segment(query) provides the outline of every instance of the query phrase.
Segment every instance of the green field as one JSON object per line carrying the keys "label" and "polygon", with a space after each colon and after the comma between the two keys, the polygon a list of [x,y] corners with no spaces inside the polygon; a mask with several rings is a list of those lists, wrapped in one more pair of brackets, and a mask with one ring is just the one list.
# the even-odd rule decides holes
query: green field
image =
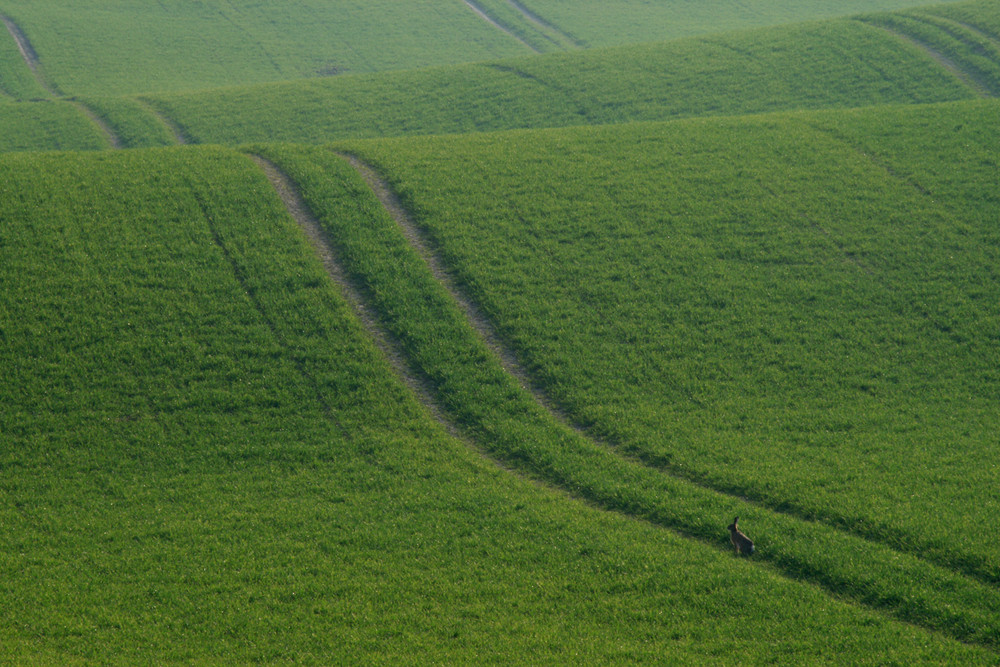
{"label": "green field", "polygon": [[[836,17],[881,10],[893,10],[922,5],[908,0],[854,0],[835,2],[825,2],[821,0],[719,0],[695,3],[678,0],[647,2],[640,0],[521,0],[519,4],[544,23],[553,26],[559,35],[548,40],[536,38],[538,44],[567,42],[578,47],[594,47],[643,42],[656,42],[717,32],[791,23],[806,20]],[[528,24],[524,35],[531,35],[531,28],[544,36],[546,31],[526,20],[510,0],[483,0],[480,4],[515,26],[519,21]]]}
{"label": "green field", "polygon": [[[528,42],[529,47],[481,18],[461,0],[352,1],[288,0],[277,5],[264,3],[232,3],[223,1],[152,3],[135,0],[88,0],[69,3],[46,0],[4,0],[0,12],[18,25],[38,54],[45,76],[67,95],[112,95],[167,91],[364,72],[407,69],[512,56],[532,51],[567,48],[564,42],[545,37],[547,32],[503,0],[482,1],[477,4]],[[579,35],[579,45],[605,46],[643,41],[662,41],[684,36],[918,5],[914,0],[834,3],[797,0],[774,2],[735,3],[730,0],[706,3],[646,3],[620,0],[610,3],[528,2],[534,12],[551,18],[559,34]],[[30,81],[8,81],[26,77],[7,31],[0,31],[0,90],[24,98],[39,94]]]}
{"label": "green field", "polygon": [[318,143],[341,138],[487,131],[503,129],[600,124],[694,116],[755,113],[787,109],[844,107],[881,104],[937,102],[972,97],[977,93],[921,51],[904,49],[895,37],[856,20],[806,24],[656,44],[543,56],[420,71],[284,83],[147,97],[149,101],[180,125],[195,142],[234,143],[250,140]]}
{"label": "green field", "polygon": [[[269,3],[0,0],[0,34],[0,569],[0,664],[997,664],[1000,659],[1000,556],[992,544],[1000,423],[1000,4],[983,0],[926,6],[904,0],[738,2],[487,0]],[[735,556],[726,527],[735,515],[757,546],[752,557]]]}
{"label": "green field", "polygon": [[[722,541],[685,538],[651,523],[593,508],[500,469],[438,427],[396,378],[358,325],[255,166],[239,154],[217,149],[173,149],[85,155],[12,156],[2,159],[4,212],[2,297],[4,477],[3,569],[20,573],[2,583],[4,655],[11,661],[145,660],[317,661],[329,659],[516,662],[527,653],[546,661],[688,660],[815,660],[834,647],[859,660],[991,662],[993,655],[891,620],[779,575],[781,570],[733,561]],[[350,170],[342,166],[322,187],[347,208],[344,221],[379,218],[379,209]],[[500,427],[509,433],[558,432],[558,425],[542,415]],[[455,398],[478,410],[491,408],[459,388]],[[442,349],[462,351],[461,321],[457,336]]]}
{"label": "green field", "polygon": [[376,164],[439,245],[443,256],[559,405],[592,430],[624,450],[690,478],[788,512],[846,527],[995,582],[1000,580],[1000,561],[991,542],[991,463],[1000,453],[986,444],[999,426],[994,406],[1000,394],[995,323],[1000,320],[1000,235],[994,223],[1000,105],[985,103],[723,121],[353,145],[348,148]]}

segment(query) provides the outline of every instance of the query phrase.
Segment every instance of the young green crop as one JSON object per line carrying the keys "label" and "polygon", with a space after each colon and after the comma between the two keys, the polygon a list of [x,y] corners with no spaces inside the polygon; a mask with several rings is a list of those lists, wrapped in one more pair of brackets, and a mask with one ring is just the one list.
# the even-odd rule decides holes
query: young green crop
{"label": "young green crop", "polygon": [[[463,662],[620,664],[624,662],[812,662],[836,653],[855,664],[890,661],[990,664],[995,656],[847,604],[669,531],[586,506],[499,469],[443,432],[409,394],[352,316],[258,168],[246,158],[222,149],[189,148],[57,155],[0,156],[0,362],[0,429],[4,433],[0,563],[15,576],[0,581],[0,659],[12,662]],[[349,172],[319,183],[346,208],[344,222],[368,225],[379,218],[378,205]]]}
{"label": "young green crop", "polygon": [[[716,488],[661,460],[652,465],[642,451],[625,444],[641,462],[585,437],[559,423],[528,395],[476,336],[457,309],[389,220],[356,194],[346,198],[336,183],[345,183],[355,193],[338,158],[322,149],[263,149],[286,168],[336,240],[347,267],[365,285],[373,307],[382,317],[416,371],[432,385],[438,406],[479,444],[507,464],[560,486],[598,506],[678,529],[684,534],[722,546],[717,517],[738,515],[753,522],[759,534],[757,559],[796,579],[805,579],[915,623],[978,643],[996,647],[1000,632],[996,622],[1000,599],[990,585],[869,538],[862,538],[788,510],[745,501],[743,494],[754,490]],[[564,274],[562,287],[544,293],[533,289],[517,267],[530,253],[517,242],[494,244],[493,232],[510,229],[513,219],[493,217],[490,202],[504,202],[512,193],[497,189],[475,198],[484,218],[492,219],[493,233],[480,230],[465,252],[510,261],[511,274],[473,275],[472,280],[489,282],[512,299],[510,314],[527,328],[538,322],[549,331],[535,342],[566,344],[585,337],[596,345],[585,351],[575,346],[567,354],[580,355],[575,365],[564,356],[539,360],[586,370],[605,364],[604,353],[614,360],[636,357],[622,338],[594,338],[595,320],[575,318],[585,331],[571,334],[566,309],[573,308],[572,291],[580,283]],[[538,158],[519,163],[507,150],[517,145],[516,136],[498,135],[480,139],[432,140],[441,150],[464,154],[460,141],[506,146],[485,161],[499,170],[520,166],[524,192],[536,186],[554,192],[563,187],[526,167]],[[410,140],[352,146],[391,165],[388,153],[409,161],[422,152],[431,161],[442,157],[424,142]],[[592,143],[590,132],[530,133],[539,155],[567,157],[571,147]],[[559,244],[559,233],[521,228],[518,234],[543,252],[555,267],[563,266],[546,237]],[[582,388],[590,399],[604,401],[604,391],[620,391],[619,378],[605,377]],[[600,195],[576,192],[574,206],[591,213],[598,210]],[[592,272],[597,282],[585,283],[611,294],[601,277],[605,267],[578,262],[579,269]],[[436,197],[420,197],[404,187],[408,203],[424,217],[424,204]],[[641,405],[635,411],[623,410],[619,420],[640,429]],[[453,210],[465,218],[460,198],[442,181],[437,190],[459,205]],[[617,164],[634,177],[650,173],[634,162],[619,160]],[[532,262],[528,270],[546,276],[560,270]],[[448,259],[462,265],[462,252],[450,255],[456,246],[444,243]],[[529,298],[547,315],[538,315],[519,302]],[[586,233],[597,241],[604,222]],[[586,230],[585,217],[569,229]],[[375,216],[369,224],[361,224],[358,216]],[[628,398],[644,400],[634,387]],[[465,169],[477,170],[473,163],[461,161]],[[590,247],[580,240],[569,247]],[[564,182],[579,182],[563,173]],[[626,270],[621,263],[606,268]],[[396,162],[390,171],[404,171]],[[599,140],[591,147],[601,152]]]}
{"label": "young green crop", "polygon": [[50,79],[66,94],[106,96],[155,91],[180,90],[361,72],[413,68],[517,55],[528,50],[514,39],[480,19],[461,2],[440,3],[433,0],[343,0],[333,3],[323,0],[288,0],[281,3],[232,3],[219,0],[162,4],[135,0],[80,0],[71,5],[53,0],[9,0],[3,8],[28,35]]}
{"label": "young green crop", "polygon": [[9,99],[16,100],[43,99],[49,97],[49,93],[40,84],[26,63],[18,47],[16,42],[3,21],[4,16],[0,11],[0,103]]}
{"label": "young green crop", "polygon": [[919,103],[970,98],[974,93],[924,53],[908,49],[889,33],[855,21],[834,21],[728,34],[707,39],[540,56],[485,64],[177,94],[150,96],[149,101],[199,142],[284,141],[318,143],[335,138],[454,133],[526,127],[551,127],[693,116],[752,113],[783,109],[845,107],[894,103]]}
{"label": "young green crop", "polygon": [[177,141],[170,129],[151,109],[136,99],[125,97],[84,97],[81,101],[109,126],[120,142],[122,148],[134,148],[157,147],[175,145]]}
{"label": "young green crop", "polygon": [[902,12],[894,14],[882,14],[867,16],[863,20],[901,34],[946,59],[948,65],[955,68],[981,96],[1000,96],[1000,41],[982,32],[979,28],[929,13]]}
{"label": "young green crop", "polygon": [[[635,0],[518,0],[522,7],[555,26],[579,45],[593,47],[642,42],[657,42],[697,35],[845,16],[861,12],[896,10],[926,4],[910,0],[851,0],[832,3],[818,0],[712,0],[694,3],[683,0],[662,0],[654,3]],[[482,0],[481,5],[498,11],[513,4],[510,0]]]}
{"label": "young green crop", "polygon": [[86,150],[102,149],[107,147],[107,141],[99,129],[82,111],[78,106],[66,101],[38,101],[34,102],[0,102],[0,152],[19,151]]}
{"label": "young green crop", "polygon": [[992,103],[977,104],[643,126],[351,145],[386,173],[455,271],[553,398],[586,425],[626,450],[688,478],[916,552],[994,583],[1000,579],[1000,562],[990,538],[997,415],[993,407],[1000,393],[994,325],[1000,316],[995,193],[998,108]]}

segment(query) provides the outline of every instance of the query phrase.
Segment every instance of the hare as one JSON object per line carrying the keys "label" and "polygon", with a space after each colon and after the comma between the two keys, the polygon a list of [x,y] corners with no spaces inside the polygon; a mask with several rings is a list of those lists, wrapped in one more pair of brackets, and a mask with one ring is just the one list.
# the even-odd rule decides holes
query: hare
{"label": "hare", "polygon": [[737,555],[746,555],[748,556],[754,552],[754,545],[753,541],[740,531],[737,525],[739,517],[735,517],[733,523],[728,526],[730,533],[731,541],[735,548]]}

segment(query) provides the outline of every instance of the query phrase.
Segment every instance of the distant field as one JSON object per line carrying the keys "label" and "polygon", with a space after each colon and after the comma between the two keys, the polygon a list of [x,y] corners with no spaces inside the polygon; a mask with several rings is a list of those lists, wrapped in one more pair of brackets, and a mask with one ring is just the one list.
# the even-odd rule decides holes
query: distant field
{"label": "distant field", "polygon": [[[0,558],[4,571],[19,573],[0,582],[0,659],[13,662],[328,662],[532,660],[597,664],[645,661],[815,661],[836,651],[858,663],[879,661],[989,663],[994,655],[894,621],[731,557],[721,540],[711,546],[633,519],[597,510],[499,469],[437,426],[392,373],[343,302],[255,164],[229,150],[185,149],[0,157],[0,282],[0,325],[2,464]],[[327,183],[357,221],[377,219],[380,211],[355,175],[345,171]]]}
{"label": "distant field", "polygon": [[[288,0],[280,3],[232,3],[223,1],[152,3],[135,0],[85,0],[67,3],[56,0],[5,0],[0,11],[14,21],[31,41],[47,78],[65,94],[101,96],[182,90],[353,73],[406,69],[509,57],[530,52],[667,40],[679,37],[919,5],[912,0],[843,1],[835,3],[814,0],[683,2],[675,1],[651,3],[628,0],[602,2],[530,1],[520,5],[532,12],[532,20],[508,0],[483,0],[473,4],[494,18],[516,38],[486,21],[461,0],[393,0],[361,1]],[[0,89],[25,100],[37,94],[18,61],[6,30],[0,31]]]}
{"label": "distant field", "polygon": [[[824,0],[716,0],[697,2],[682,0],[661,0],[654,2],[639,0],[522,0],[518,3],[535,15],[556,26],[580,46],[592,47],[641,42],[658,42],[683,37],[789,23],[813,19],[839,17],[864,12],[899,9],[927,4],[918,0],[842,0],[834,3]],[[513,14],[510,0],[484,0],[481,4],[509,15]]]}
{"label": "distant field", "polygon": [[649,45],[541,56],[428,70],[265,85],[145,97],[197,142],[287,141],[317,143],[338,138],[469,132],[528,127],[551,127],[710,115],[754,113],[786,109],[844,107],[894,103],[924,103],[973,97],[977,93],[919,49],[910,48],[885,31],[857,21],[827,21]]}
{"label": "distant field", "polygon": [[65,94],[108,95],[183,89],[394,69],[404,69],[509,56],[529,52],[522,44],[478,18],[461,1],[439,2],[432,0],[352,0],[333,3],[321,0],[287,0],[280,3],[230,3],[225,1],[153,3],[137,0],[88,0],[68,3],[51,0],[6,0],[0,10],[13,18],[31,40],[48,75]]}
{"label": "distant field", "polygon": [[[985,0],[923,6],[911,0],[607,0],[290,0],[286,2],[91,0],[0,0],[0,480],[0,664],[999,664],[1000,557],[993,539],[1000,467],[1000,2]],[[725,528],[735,515],[758,547],[751,558],[736,557]]]}

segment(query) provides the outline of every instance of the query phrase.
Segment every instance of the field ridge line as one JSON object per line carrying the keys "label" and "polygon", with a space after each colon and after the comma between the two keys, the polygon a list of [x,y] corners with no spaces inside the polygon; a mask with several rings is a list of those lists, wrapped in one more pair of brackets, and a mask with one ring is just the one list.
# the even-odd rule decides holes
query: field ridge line
{"label": "field ridge line", "polygon": [[40,70],[40,61],[36,52],[25,33],[12,19],[4,14],[0,14],[0,19],[4,24],[15,42],[26,64],[39,84],[55,98],[63,95],[56,85],[49,83]]}
{"label": "field ridge line", "polygon": [[924,42],[895,28],[871,21],[866,18],[855,19],[864,24],[885,32],[902,42],[918,48],[954,77],[973,93],[984,99],[993,97],[991,91],[975,77],[959,65],[958,62]]}
{"label": "field ridge line", "polygon": [[471,0],[462,0],[475,14],[495,28],[501,31],[511,37],[536,54],[541,52],[541,51],[523,39],[509,28],[489,15],[481,6]]}
{"label": "field ridge line", "polygon": [[[370,166],[355,155],[338,152],[362,177],[397,224],[412,247],[426,263],[435,279],[442,285],[460,307],[469,323],[499,360],[505,371],[547,411],[554,420],[594,444],[612,451],[625,461],[648,468],[677,480],[772,513],[809,524],[821,525],[836,532],[917,560],[980,584],[996,585],[998,580],[941,559],[929,558],[918,549],[906,550],[890,540],[879,538],[875,533],[845,528],[836,516],[817,515],[787,503],[780,504],[744,490],[711,483],[695,475],[686,474],[659,458],[628,450],[626,446],[605,439],[576,422],[563,408],[557,405],[533,380],[514,352],[505,345],[488,319],[458,284],[427,242],[425,234],[415,223],[387,182]],[[867,267],[858,259],[845,252],[845,259],[864,271]]]}

